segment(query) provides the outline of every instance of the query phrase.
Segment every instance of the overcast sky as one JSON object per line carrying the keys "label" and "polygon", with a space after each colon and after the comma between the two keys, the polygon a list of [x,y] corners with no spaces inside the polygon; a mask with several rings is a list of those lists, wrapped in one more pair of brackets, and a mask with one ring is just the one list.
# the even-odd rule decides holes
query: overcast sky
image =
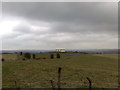
{"label": "overcast sky", "polygon": [[2,35],[2,41],[3,49],[54,49],[58,48],[73,49],[109,49],[118,48],[118,3],[108,2],[109,3],[102,2],[104,3],[96,2],[98,3],[92,2],[84,2],[86,3],[80,2],[69,2],[65,3],[59,2],[44,2],[46,3],[40,2],[35,2],[37,3],[31,2],[3,2],[2,7],[2,17],[3,15],[2,21],[0,24],[1,31],[0,35]]}

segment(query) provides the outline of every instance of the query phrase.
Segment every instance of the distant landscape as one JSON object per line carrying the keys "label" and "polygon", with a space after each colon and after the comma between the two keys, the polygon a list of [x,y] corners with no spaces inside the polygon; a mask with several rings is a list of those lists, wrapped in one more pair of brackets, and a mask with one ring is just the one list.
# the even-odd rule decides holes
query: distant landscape
{"label": "distant landscape", "polygon": [[[120,53],[120,49],[89,49],[85,50],[87,49],[80,50],[82,49],[78,50],[80,49],[75,50],[77,49],[73,50],[67,49],[66,51],[70,52],[68,51],[74,52],[78,52],[79,53],[83,52],[88,53],[101,53],[105,54],[103,53],[112,54],[116,54]],[[0,50],[0,53],[9,53],[22,52],[20,51],[24,52],[37,53],[41,52],[45,52],[56,51],[54,50]]]}

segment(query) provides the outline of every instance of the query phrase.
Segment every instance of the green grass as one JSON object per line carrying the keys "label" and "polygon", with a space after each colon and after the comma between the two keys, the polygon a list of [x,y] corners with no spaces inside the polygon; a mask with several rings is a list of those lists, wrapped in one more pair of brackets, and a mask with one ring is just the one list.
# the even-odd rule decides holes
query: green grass
{"label": "green grass", "polygon": [[[102,55],[97,54],[93,54],[75,55],[61,55],[61,59],[50,59],[50,53],[41,53],[36,55],[41,58],[46,57],[46,59],[34,60],[29,60],[25,61],[19,60],[15,60],[16,55],[15,54],[3,55],[3,58],[7,59],[3,63],[2,70],[3,68],[3,83],[2,81],[3,88],[15,88],[14,81],[17,81],[17,83],[20,87],[25,88],[27,88],[31,86],[33,88],[49,88],[51,87],[50,80],[54,80],[56,87],[57,85],[57,71],[58,67],[62,67],[62,74],[61,76],[62,88],[84,88],[88,87],[88,82],[86,78],[87,77],[89,77],[92,81],[92,87],[97,88],[113,88],[118,86],[118,61],[117,56],[116,54],[100,54]],[[12,59],[13,56],[13,61]],[[112,55],[112,59],[111,56]]]}

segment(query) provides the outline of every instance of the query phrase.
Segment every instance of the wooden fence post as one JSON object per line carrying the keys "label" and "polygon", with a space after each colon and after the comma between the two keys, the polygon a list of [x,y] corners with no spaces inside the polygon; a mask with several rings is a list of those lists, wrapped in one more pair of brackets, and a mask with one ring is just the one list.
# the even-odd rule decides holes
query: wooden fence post
{"label": "wooden fence post", "polygon": [[58,90],[61,90],[61,69],[63,68],[59,67],[58,70]]}
{"label": "wooden fence post", "polygon": [[89,83],[89,90],[91,90],[92,86],[92,84],[91,79],[87,77],[87,79]]}

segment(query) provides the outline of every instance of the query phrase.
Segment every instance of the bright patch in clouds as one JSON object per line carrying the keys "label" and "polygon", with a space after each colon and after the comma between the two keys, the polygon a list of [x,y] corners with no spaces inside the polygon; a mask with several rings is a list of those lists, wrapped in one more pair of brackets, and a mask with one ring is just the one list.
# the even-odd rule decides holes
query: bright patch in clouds
{"label": "bright patch in clouds", "polygon": [[20,22],[18,21],[1,21],[0,24],[0,35],[4,35],[12,32],[13,28],[17,26]]}
{"label": "bright patch in clouds", "polygon": [[49,28],[50,27],[40,26],[31,26],[31,29],[35,30],[39,30],[43,31],[44,30],[48,30]]}

